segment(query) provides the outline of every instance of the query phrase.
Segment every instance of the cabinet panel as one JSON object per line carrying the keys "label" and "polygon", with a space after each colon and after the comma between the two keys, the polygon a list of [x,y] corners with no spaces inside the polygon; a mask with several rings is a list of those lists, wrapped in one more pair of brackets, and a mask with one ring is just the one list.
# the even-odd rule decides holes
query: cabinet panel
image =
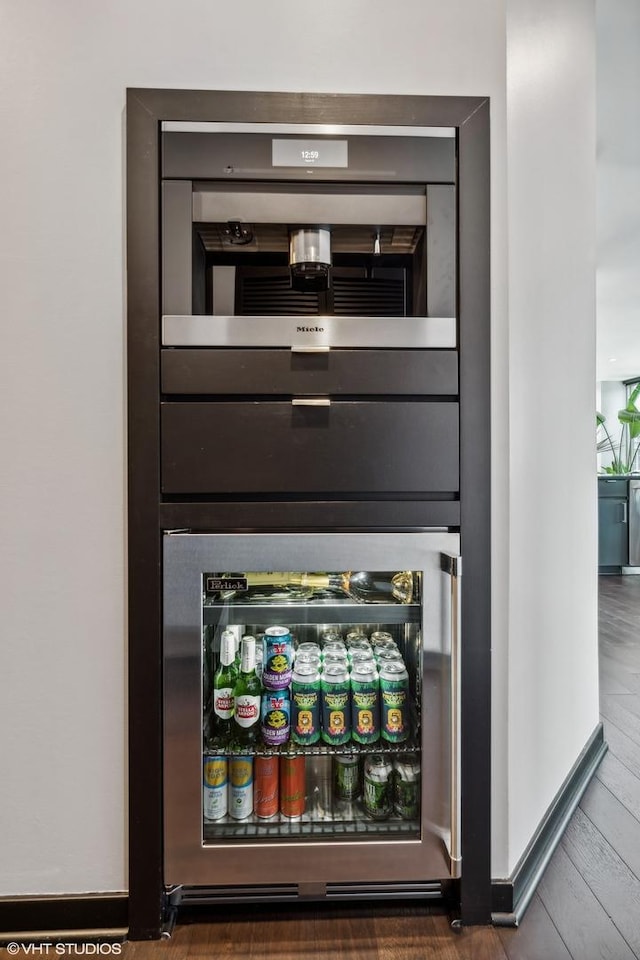
{"label": "cabinet panel", "polygon": [[455,492],[459,489],[459,412],[457,402],[418,402],[332,401],[329,406],[298,406],[286,401],[229,402],[179,402],[162,404],[162,487],[164,494],[285,493],[293,490],[303,494]]}
{"label": "cabinet panel", "polygon": [[451,350],[335,350],[324,352],[297,353],[280,349],[166,349],[162,351],[162,389],[165,394],[201,395],[206,394],[237,394],[322,395],[326,394],[369,395],[456,395],[458,390],[457,353]]}
{"label": "cabinet panel", "polygon": [[621,566],[628,564],[628,539],[627,502],[626,498],[601,497],[598,504],[599,520],[599,566]]}

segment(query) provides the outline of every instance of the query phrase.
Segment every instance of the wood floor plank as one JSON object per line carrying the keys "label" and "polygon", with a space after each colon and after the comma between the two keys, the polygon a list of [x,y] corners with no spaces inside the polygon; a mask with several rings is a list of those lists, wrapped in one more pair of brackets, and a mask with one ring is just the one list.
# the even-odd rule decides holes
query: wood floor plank
{"label": "wood floor plank", "polygon": [[581,809],[630,869],[636,878],[640,879],[640,828],[637,820],[600,780],[594,778],[580,801]]}
{"label": "wood floor plank", "polygon": [[621,706],[628,712],[640,719],[640,696],[635,694],[608,694],[607,697],[617,698]]}
{"label": "wood floor plank", "polygon": [[607,753],[603,759],[596,773],[596,777],[612,792],[640,824],[640,779],[637,777],[612,754]]}
{"label": "wood floor plank", "polygon": [[539,896],[535,894],[518,928],[500,928],[498,932],[503,946],[509,960],[572,960],[571,954],[559,934]]}
{"label": "wood floor plank", "polygon": [[[496,928],[485,926],[462,928],[458,933],[449,932],[450,941],[456,952],[452,955],[457,960],[508,960]],[[444,935],[444,927],[449,925],[446,917],[434,917],[435,928]],[[434,954],[434,960],[440,960],[440,954]],[[416,954],[416,960],[422,959],[423,954]],[[388,960],[394,960],[391,956]]]}
{"label": "wood floor plank", "polygon": [[638,960],[570,859],[563,847],[558,846],[541,880],[538,890],[541,900],[574,960]]}
{"label": "wood floor plank", "polygon": [[640,778],[640,745],[631,740],[627,735],[614,724],[604,717],[603,724],[604,738],[608,745],[609,753],[615,757],[621,762],[636,776]]}
{"label": "wood floor plank", "polygon": [[396,923],[389,923],[386,917],[373,919],[375,939],[378,945],[378,960],[442,960],[459,960],[456,942],[456,935],[450,928],[448,918],[444,916],[423,918],[405,917],[398,918]]}
{"label": "wood floor plank", "polygon": [[633,873],[583,811],[578,809],[568,825],[561,842],[564,849],[605,910],[624,939],[636,956],[640,956],[640,881]]}
{"label": "wood floor plank", "polygon": [[640,718],[626,708],[625,703],[625,698],[618,695],[603,695],[600,699],[600,709],[601,715],[612,723],[635,743],[640,745]]}

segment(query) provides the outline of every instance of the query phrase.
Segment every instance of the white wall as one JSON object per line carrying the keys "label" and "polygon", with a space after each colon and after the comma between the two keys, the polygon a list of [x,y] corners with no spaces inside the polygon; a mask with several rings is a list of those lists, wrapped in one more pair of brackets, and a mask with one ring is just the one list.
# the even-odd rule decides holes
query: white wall
{"label": "white wall", "polygon": [[[524,82],[511,103],[510,241],[513,330],[507,334],[506,71],[505,2],[406,0],[392,12],[383,0],[326,0],[317,7],[288,0],[220,5],[197,0],[110,0],[66,0],[61,4],[33,0],[28,4],[5,4],[0,15],[0,98],[3,128],[0,259],[6,337],[0,374],[6,397],[1,409],[3,550],[1,555],[3,776],[0,782],[0,821],[3,829],[0,896],[126,889],[126,708],[124,484],[123,112],[126,86],[489,95],[492,102],[492,273],[494,644],[494,876],[506,875],[595,723],[592,644],[594,622],[595,530],[584,471],[593,449],[592,416],[572,421],[571,462],[547,524],[533,523],[532,512],[541,515],[552,480],[539,466],[549,447],[531,407],[543,375],[550,408],[587,388],[593,405],[590,283],[583,255],[591,226],[586,210],[593,186],[581,149],[589,144],[589,121],[582,103],[590,80],[587,54],[590,6],[572,0],[542,5],[550,17],[578,30],[564,69],[553,67],[566,86],[529,103]],[[544,108],[549,108],[562,148],[563,183],[532,191],[533,157],[546,166]],[[580,323],[586,330],[568,380],[537,334],[552,334],[565,355]],[[526,11],[538,2],[509,3],[510,45],[527,37]],[[562,127],[562,113],[580,107],[575,144]],[[574,542],[581,544],[573,576],[559,563]],[[574,215],[575,255],[557,237]],[[518,743],[530,757],[531,770],[518,770]],[[509,68],[532,71],[523,49]],[[509,616],[516,651],[506,653]],[[550,702],[548,720],[539,719],[541,701]],[[531,115],[532,130],[519,117],[520,107]],[[549,295],[540,303],[550,269]],[[507,519],[511,508],[515,524],[510,534]],[[517,685],[508,699],[507,679]],[[528,229],[543,243],[534,247]],[[515,586],[509,606],[509,575]]]}
{"label": "white wall", "polygon": [[508,677],[509,862],[511,869],[598,721],[596,608],[597,598],[597,549],[594,430],[595,338],[595,82],[594,4],[581,0],[510,0],[508,7],[508,74],[507,91],[510,423],[509,431],[510,525],[510,569]]}

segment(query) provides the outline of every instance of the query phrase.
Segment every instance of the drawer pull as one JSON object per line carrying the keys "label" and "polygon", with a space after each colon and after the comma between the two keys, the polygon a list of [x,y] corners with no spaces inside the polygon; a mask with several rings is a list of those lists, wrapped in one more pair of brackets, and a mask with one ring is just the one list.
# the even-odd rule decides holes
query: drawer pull
{"label": "drawer pull", "polygon": [[320,397],[318,398],[293,398],[291,402],[293,406],[320,407],[328,407],[332,404],[330,398],[326,397]]}
{"label": "drawer pull", "polygon": [[298,345],[291,345],[291,353],[328,353],[330,350],[330,346],[326,344],[315,345],[309,344],[302,344]]}

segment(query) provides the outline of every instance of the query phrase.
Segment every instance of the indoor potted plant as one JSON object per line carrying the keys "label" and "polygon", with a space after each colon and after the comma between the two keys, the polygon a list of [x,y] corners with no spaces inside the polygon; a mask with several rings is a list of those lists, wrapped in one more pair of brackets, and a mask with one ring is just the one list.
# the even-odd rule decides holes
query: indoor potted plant
{"label": "indoor potted plant", "polygon": [[611,453],[611,464],[601,468],[601,471],[608,474],[625,475],[634,471],[634,465],[640,465],[638,454],[640,447],[640,412],[636,407],[635,402],[640,394],[640,381],[630,395],[626,407],[618,412],[618,420],[621,425],[619,438],[616,444],[605,425],[606,419],[600,412],[596,412],[596,419],[597,431],[596,436],[598,453]]}

